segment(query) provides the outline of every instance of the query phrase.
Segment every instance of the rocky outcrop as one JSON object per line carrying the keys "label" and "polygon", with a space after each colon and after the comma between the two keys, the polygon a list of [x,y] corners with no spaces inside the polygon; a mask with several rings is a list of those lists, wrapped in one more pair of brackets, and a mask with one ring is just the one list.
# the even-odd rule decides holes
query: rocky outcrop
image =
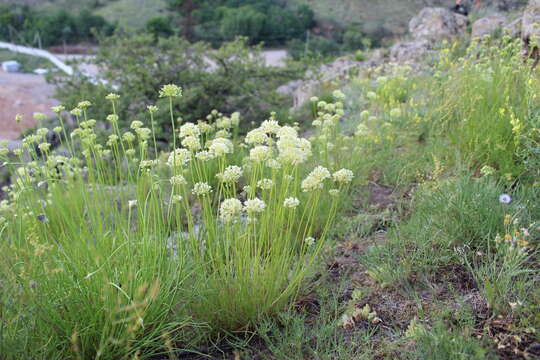
{"label": "rocky outcrop", "polygon": [[521,17],[520,17],[516,19],[507,24],[503,27],[503,31],[504,31],[509,35],[514,38],[518,38],[521,37],[522,19]]}
{"label": "rocky outcrop", "polygon": [[449,39],[465,35],[467,28],[467,17],[453,12],[448,9],[442,8],[438,8],[426,7],[421,10],[419,14],[412,18],[409,23],[409,31],[413,38],[417,40],[439,41],[443,39]]}
{"label": "rocky outcrop", "polygon": [[404,62],[413,61],[425,56],[428,52],[431,46],[430,41],[424,39],[420,40],[408,42],[401,42],[397,43],[391,47],[390,52],[390,60],[393,62]]}
{"label": "rocky outcrop", "polygon": [[530,41],[531,38],[535,36],[540,37],[540,0],[530,0],[524,12],[522,19],[522,38],[525,40]]}
{"label": "rocky outcrop", "polygon": [[481,38],[487,35],[491,35],[502,29],[507,22],[507,18],[500,14],[494,14],[489,16],[481,18],[475,21],[472,26],[471,38]]}
{"label": "rocky outcrop", "polygon": [[[371,56],[365,61],[361,62],[352,60],[347,57],[341,57],[330,63],[321,65],[318,69],[307,71],[304,80],[295,80],[281,86],[276,90],[280,93],[292,96],[293,100],[293,109],[299,108],[310,99],[313,95],[317,93],[323,83],[330,81],[343,79],[353,72],[364,66],[374,66],[377,60]],[[383,56],[376,52],[377,56]],[[382,62],[382,58],[378,61]]]}
{"label": "rocky outcrop", "polygon": [[534,60],[534,66],[536,66],[540,59],[538,44],[532,44],[533,40],[540,38],[540,0],[530,0],[524,12],[522,19],[522,29],[521,34],[523,42],[523,48],[524,56],[532,57]]}

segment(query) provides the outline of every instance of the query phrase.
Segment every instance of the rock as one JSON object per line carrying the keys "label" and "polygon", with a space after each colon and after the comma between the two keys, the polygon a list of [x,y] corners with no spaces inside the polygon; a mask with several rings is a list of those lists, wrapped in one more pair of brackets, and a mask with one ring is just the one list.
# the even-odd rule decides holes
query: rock
{"label": "rock", "polygon": [[420,40],[408,42],[401,42],[397,43],[391,47],[390,52],[390,60],[394,62],[403,62],[412,61],[417,59],[427,54],[430,48],[431,44],[428,40],[424,39]]}
{"label": "rock", "polygon": [[409,23],[409,31],[416,40],[424,40],[435,41],[463,36],[465,34],[467,27],[467,19],[464,15],[458,14],[444,8],[438,8],[426,7],[421,10],[419,14],[412,18]]}
{"label": "rock", "polygon": [[16,61],[5,61],[3,62],[2,63],[2,70],[6,72],[11,73],[19,72],[21,68],[21,64]]}
{"label": "rock", "polygon": [[540,0],[530,0],[523,14],[522,21],[521,35],[523,42],[523,55],[534,59],[534,66],[536,66],[540,59],[538,44],[534,44],[537,46],[531,46],[532,39],[540,37]]}
{"label": "rock", "polygon": [[368,67],[369,66],[377,66],[383,63],[386,55],[385,49],[379,48],[377,48],[370,52],[366,61]]}
{"label": "rock", "polygon": [[298,88],[301,84],[302,80],[293,80],[285,84],[280,86],[275,90],[279,93],[286,95],[292,95]]}
{"label": "rock", "polygon": [[495,14],[485,17],[481,18],[475,21],[472,26],[472,30],[471,37],[474,38],[481,38],[485,36],[494,34],[497,30],[501,30],[505,23],[507,23],[507,18],[504,16],[499,14]]}
{"label": "rock", "polygon": [[503,28],[504,31],[513,38],[516,38],[521,37],[522,19],[521,17],[520,17],[505,25]]}
{"label": "rock", "polygon": [[527,40],[529,42],[533,36],[540,36],[540,0],[530,0],[524,12],[522,19],[522,38]]}

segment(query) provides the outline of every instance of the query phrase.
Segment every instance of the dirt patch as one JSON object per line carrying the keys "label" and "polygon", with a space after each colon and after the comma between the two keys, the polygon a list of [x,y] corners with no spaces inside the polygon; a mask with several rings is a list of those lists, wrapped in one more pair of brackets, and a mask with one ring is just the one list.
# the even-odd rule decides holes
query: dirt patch
{"label": "dirt patch", "polygon": [[[53,106],[58,105],[58,101],[52,98],[54,91],[54,86],[46,83],[43,76],[31,74],[7,73],[0,71],[0,139],[15,139],[19,136],[21,132],[35,125],[35,121],[32,116],[34,112],[40,112],[50,116],[55,114],[49,109]],[[14,119],[17,114],[23,114],[23,121],[17,124]]]}

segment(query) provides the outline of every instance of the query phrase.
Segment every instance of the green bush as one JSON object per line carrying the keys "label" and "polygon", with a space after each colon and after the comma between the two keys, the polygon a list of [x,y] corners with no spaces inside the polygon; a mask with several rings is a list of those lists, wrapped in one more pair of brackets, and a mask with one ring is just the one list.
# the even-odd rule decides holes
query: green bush
{"label": "green bush", "polygon": [[[192,44],[180,38],[159,39],[156,43],[151,35],[130,38],[111,37],[103,43],[94,61],[104,70],[99,75],[107,82],[93,83],[91,79],[66,77],[62,74],[56,74],[52,81],[58,85],[56,97],[69,107],[75,107],[77,103],[83,99],[87,99],[95,105],[90,113],[92,118],[104,120],[110,111],[104,103],[104,94],[113,90],[113,86],[122,97],[116,109],[121,116],[120,128],[127,128],[129,124],[126,119],[132,119],[144,111],[148,105],[157,105],[161,114],[168,112],[168,104],[155,95],[161,84],[182,82],[184,86],[184,95],[174,106],[177,112],[185,121],[195,121],[203,119],[214,109],[219,109],[227,115],[236,111],[240,112],[245,124],[252,122],[259,122],[268,117],[272,108],[288,108],[290,100],[274,91],[277,87],[300,73],[292,69],[282,69],[266,67],[259,48],[248,47],[244,38],[225,44],[217,50],[211,50],[207,45],[200,43]],[[172,140],[170,122],[166,121],[156,123],[156,135],[159,141]],[[122,99],[130,99],[128,103]]]}
{"label": "green bush", "polygon": [[172,27],[170,19],[166,17],[156,17],[149,20],[146,25],[146,31],[151,34],[156,38],[161,37],[169,37],[173,35],[174,31]]}

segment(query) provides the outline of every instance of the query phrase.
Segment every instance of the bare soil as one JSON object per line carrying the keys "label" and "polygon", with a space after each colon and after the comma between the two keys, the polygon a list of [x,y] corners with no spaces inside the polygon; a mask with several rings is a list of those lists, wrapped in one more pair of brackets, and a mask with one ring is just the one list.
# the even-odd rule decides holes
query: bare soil
{"label": "bare soil", "polygon": [[[35,121],[32,116],[34,112],[40,112],[50,116],[54,115],[50,108],[53,106],[58,105],[58,101],[52,98],[54,91],[54,86],[46,83],[45,78],[40,75],[15,73],[7,73],[0,70],[0,139],[7,139],[12,140],[17,138],[21,132],[35,125]],[[18,113],[23,115],[23,120],[20,124],[15,122],[15,117]]]}

